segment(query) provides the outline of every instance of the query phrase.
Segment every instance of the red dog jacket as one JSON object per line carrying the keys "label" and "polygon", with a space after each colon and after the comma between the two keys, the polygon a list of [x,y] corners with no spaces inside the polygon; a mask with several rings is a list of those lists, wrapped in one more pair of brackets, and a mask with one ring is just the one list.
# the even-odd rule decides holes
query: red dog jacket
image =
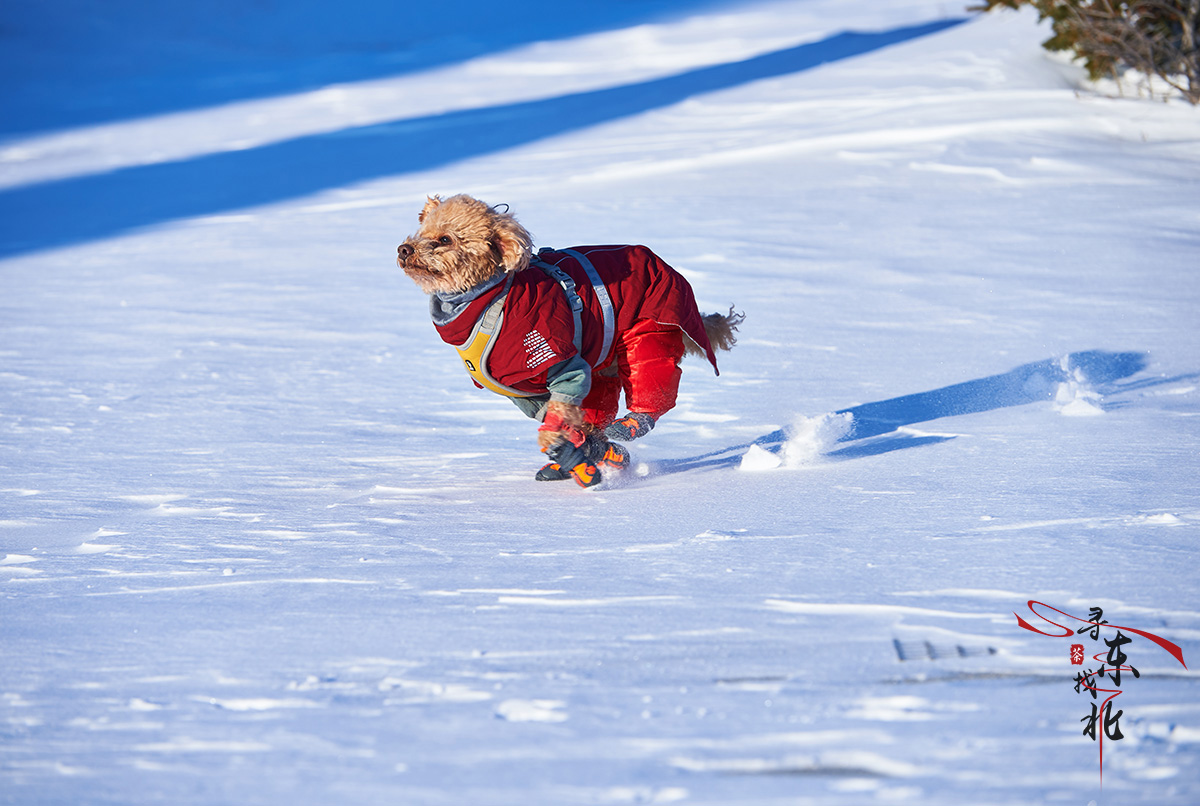
{"label": "red dog jacket", "polygon": [[[543,250],[528,269],[512,275],[498,275],[463,294],[432,296],[433,320],[442,339],[458,349],[477,385],[511,397],[531,416],[540,417],[545,400],[557,399],[583,406],[588,420],[601,428],[614,418],[620,388],[624,389],[629,410],[660,415],[675,405],[684,333],[703,350],[716,371],[717,364],[690,286],[686,279],[645,246],[579,246],[570,250],[586,256],[603,288],[599,295],[585,266],[567,251]],[[492,305],[504,297],[491,315],[497,327],[483,356],[468,351]],[[576,317],[569,292],[552,275],[536,266],[539,261],[566,273],[582,306],[578,316],[581,332],[576,340]],[[606,333],[605,292],[610,303],[610,330]]]}

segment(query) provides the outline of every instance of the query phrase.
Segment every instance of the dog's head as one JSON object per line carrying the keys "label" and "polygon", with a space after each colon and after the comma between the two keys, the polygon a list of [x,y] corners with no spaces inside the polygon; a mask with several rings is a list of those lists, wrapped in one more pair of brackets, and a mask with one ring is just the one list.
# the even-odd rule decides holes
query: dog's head
{"label": "dog's head", "polygon": [[532,241],[530,234],[512,216],[467,195],[456,195],[444,200],[435,195],[429,198],[418,218],[420,225],[419,230],[398,247],[397,265],[427,293],[451,293],[464,291],[488,279],[498,272],[517,272],[529,266]]}

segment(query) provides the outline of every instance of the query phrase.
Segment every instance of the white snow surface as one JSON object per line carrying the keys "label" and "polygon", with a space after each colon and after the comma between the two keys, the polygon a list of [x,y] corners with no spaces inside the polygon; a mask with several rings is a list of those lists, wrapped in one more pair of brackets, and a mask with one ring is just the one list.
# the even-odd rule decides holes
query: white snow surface
{"label": "white snow surface", "polygon": [[[1200,803],[1200,186],[1200,110],[1086,84],[1078,67],[1039,48],[1048,33],[1030,13],[969,14],[958,3],[821,0],[679,3],[634,20],[586,3],[561,14],[590,24],[515,42],[482,26],[455,33],[478,2],[422,10],[419,30],[381,30],[378,59],[406,50],[393,71],[262,95],[260,73],[119,76],[102,27],[76,39],[13,23],[6,35],[48,64],[96,64],[97,74],[46,73],[33,93],[58,125],[29,132],[5,123],[0,168],[0,802],[14,804],[975,804]],[[535,427],[507,401],[476,389],[428,322],[426,299],[393,265],[426,194],[461,192],[509,205],[542,245],[646,243],[689,278],[703,310],[744,310],[740,340],[715,378],[702,361],[686,363],[679,406],[632,449],[637,469],[594,490],[536,481]],[[1117,742],[1083,736],[1091,698],[1075,691],[1068,644],[1018,627],[1030,600],[1156,634],[1180,646],[1188,668],[1142,637],[1128,645]],[[173,52],[224,58],[232,4],[217,2],[211,30],[171,28]],[[139,92],[180,101],[109,119],[94,111]],[[193,105],[190,92],[241,80],[245,97]],[[465,40],[478,46],[460,60],[419,62]],[[307,42],[338,36],[314,10]],[[304,14],[279,5],[276,16],[302,27]]]}

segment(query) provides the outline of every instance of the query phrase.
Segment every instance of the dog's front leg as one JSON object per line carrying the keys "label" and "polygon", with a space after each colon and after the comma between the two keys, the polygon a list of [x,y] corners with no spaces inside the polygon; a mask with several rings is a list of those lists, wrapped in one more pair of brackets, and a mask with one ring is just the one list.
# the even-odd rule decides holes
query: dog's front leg
{"label": "dog's front leg", "polygon": [[577,446],[581,445],[586,437],[583,412],[579,406],[559,401],[552,400],[547,404],[544,419],[538,430],[538,446],[543,452],[558,442],[565,440]]}
{"label": "dog's front leg", "polygon": [[582,410],[578,406],[560,401],[551,401],[547,406],[545,417],[538,434],[539,447],[558,467],[558,472],[571,476],[582,486],[589,487],[600,483],[600,473],[595,464],[587,459],[585,448],[587,436]]}

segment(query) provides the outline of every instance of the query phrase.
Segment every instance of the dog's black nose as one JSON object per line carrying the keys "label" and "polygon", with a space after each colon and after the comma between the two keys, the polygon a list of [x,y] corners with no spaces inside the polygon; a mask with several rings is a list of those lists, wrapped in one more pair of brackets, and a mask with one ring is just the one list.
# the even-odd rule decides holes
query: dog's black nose
{"label": "dog's black nose", "polygon": [[398,260],[402,262],[406,261],[414,252],[413,247],[407,243],[399,245],[397,252],[398,252]]}

